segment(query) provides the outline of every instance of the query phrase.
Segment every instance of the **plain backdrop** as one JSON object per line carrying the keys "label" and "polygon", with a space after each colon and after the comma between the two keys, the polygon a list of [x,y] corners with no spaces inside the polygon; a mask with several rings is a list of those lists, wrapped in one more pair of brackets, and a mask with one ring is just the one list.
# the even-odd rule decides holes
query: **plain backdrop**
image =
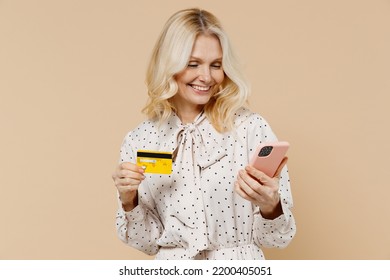
{"label": "plain backdrop", "polygon": [[178,0],[155,1],[107,0],[12,0],[0,0],[0,253],[0,259],[149,259],[153,258],[124,245],[117,237],[115,230],[116,194],[111,175],[119,159],[119,149],[124,135],[146,117],[140,112],[146,101],[145,72],[153,46],[166,20],[179,9],[197,7],[211,11],[221,20],[243,65],[245,73],[251,83],[250,108],[266,118],[279,138],[290,142],[289,165],[295,206],[293,210],[297,221],[297,235],[288,248],[265,250],[267,259],[390,259],[390,186],[389,181],[390,135],[389,131],[390,59],[390,0],[331,0],[323,1],[301,0],[184,1]]}

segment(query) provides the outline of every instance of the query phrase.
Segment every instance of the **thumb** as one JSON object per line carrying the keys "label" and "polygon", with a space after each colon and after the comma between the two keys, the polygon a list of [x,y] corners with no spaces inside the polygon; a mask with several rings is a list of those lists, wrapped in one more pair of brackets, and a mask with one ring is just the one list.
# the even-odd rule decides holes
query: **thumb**
{"label": "thumb", "polygon": [[278,177],[280,174],[283,168],[286,164],[288,160],[288,157],[284,157],[281,162],[275,173],[274,177]]}

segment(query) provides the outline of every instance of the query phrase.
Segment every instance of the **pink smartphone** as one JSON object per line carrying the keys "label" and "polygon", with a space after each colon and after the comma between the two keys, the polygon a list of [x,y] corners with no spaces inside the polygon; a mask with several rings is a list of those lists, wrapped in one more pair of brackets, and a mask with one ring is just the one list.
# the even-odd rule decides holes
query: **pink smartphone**
{"label": "pink smartphone", "polygon": [[285,141],[279,141],[275,142],[269,142],[260,144],[257,148],[249,164],[250,165],[263,172],[270,177],[274,177],[278,167],[286,154],[289,147],[289,143]]}

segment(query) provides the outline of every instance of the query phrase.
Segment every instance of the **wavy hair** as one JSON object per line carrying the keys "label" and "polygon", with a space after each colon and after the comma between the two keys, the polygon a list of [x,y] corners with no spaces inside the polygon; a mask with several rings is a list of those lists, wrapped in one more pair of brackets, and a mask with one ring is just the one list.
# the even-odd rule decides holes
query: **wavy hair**
{"label": "wavy hair", "polygon": [[220,132],[231,130],[234,125],[234,115],[247,101],[249,93],[249,87],[242,74],[228,38],[219,21],[214,15],[207,11],[199,9],[186,9],[177,12],[170,17],[166,23],[154,47],[147,71],[146,80],[149,98],[148,103],[142,111],[147,114],[150,119],[157,119],[160,123],[167,119],[176,109],[170,99],[178,92],[178,87],[175,76],[187,67],[195,40],[199,34],[214,35],[219,39],[221,46],[223,55],[222,60],[222,66],[225,76],[223,82],[218,90],[204,107],[204,112],[216,130]]}

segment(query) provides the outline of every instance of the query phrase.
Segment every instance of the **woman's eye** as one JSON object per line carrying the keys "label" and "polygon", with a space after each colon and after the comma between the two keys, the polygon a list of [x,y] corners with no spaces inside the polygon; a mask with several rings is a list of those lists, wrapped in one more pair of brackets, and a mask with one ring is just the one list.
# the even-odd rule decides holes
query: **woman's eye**
{"label": "woman's eye", "polygon": [[[210,67],[215,69],[219,69],[223,66],[220,64],[211,64]],[[199,67],[199,64],[197,63],[189,63],[188,66],[190,68],[194,68]]]}

